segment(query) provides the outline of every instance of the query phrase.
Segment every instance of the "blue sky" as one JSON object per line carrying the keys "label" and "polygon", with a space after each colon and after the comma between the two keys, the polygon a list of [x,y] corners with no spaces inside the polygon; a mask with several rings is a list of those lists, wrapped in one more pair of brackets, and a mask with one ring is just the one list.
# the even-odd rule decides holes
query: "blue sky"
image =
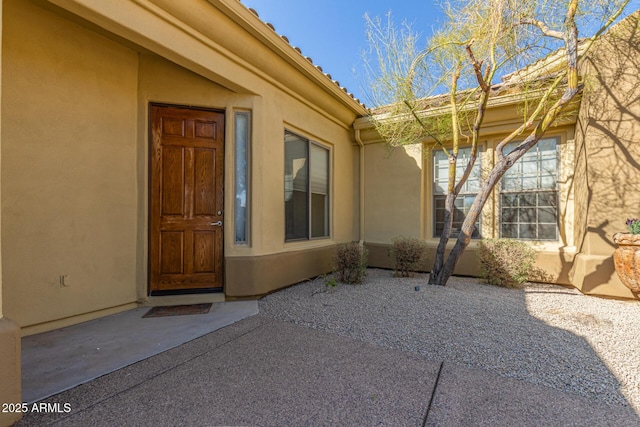
{"label": "blue sky", "polygon": [[273,24],[278,34],[285,35],[293,46],[299,47],[304,55],[312,58],[314,63],[319,66],[363,102],[367,103],[358,75],[362,75],[363,69],[361,52],[367,48],[364,15],[384,17],[390,10],[396,24],[405,21],[413,24],[413,28],[426,36],[432,33],[431,29],[441,19],[440,10],[432,1],[400,0],[318,0],[312,1],[288,0],[241,0],[242,4],[257,11],[261,20]]}
{"label": "blue sky", "polygon": [[[286,36],[292,45],[299,47],[304,55],[312,58],[314,63],[320,66],[351,93],[362,102],[369,104],[362,85],[363,65],[360,53],[367,48],[364,15],[384,17],[390,10],[395,23],[399,24],[405,21],[412,24],[412,28],[422,34],[422,41],[428,37],[443,19],[437,2],[433,0],[318,0],[312,1],[290,0],[241,0],[242,4],[257,11],[261,19],[274,25],[277,33]],[[627,12],[640,8],[640,0],[632,0]]]}

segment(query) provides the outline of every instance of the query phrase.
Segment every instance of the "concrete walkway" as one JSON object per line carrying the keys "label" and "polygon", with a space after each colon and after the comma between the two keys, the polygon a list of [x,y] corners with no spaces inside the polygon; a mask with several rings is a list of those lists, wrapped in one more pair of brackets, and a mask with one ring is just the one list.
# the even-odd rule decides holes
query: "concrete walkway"
{"label": "concrete walkway", "polygon": [[475,425],[498,426],[639,426],[640,418],[630,407],[609,406],[600,402],[444,362],[428,361],[414,354],[385,349],[354,340],[272,319],[263,315],[256,315],[46,399],[59,412],[29,413],[16,425],[107,426],[121,425],[150,426],[257,425],[264,426],[373,425],[406,426],[462,426]]}
{"label": "concrete walkway", "polygon": [[23,401],[29,403],[40,400],[165,351],[258,313],[257,301],[215,302],[207,314],[143,318],[151,307],[142,307],[64,328],[40,334],[29,336],[22,339],[22,387]]}

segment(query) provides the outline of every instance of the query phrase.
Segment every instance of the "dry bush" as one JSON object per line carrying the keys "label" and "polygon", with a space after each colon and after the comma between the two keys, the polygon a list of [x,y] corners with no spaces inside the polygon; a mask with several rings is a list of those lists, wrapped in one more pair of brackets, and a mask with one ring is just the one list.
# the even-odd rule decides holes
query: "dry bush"
{"label": "dry bush", "polygon": [[334,258],[334,271],[337,275],[340,282],[352,284],[363,283],[366,274],[368,251],[365,247],[356,242],[338,244],[336,250]]}
{"label": "dry bush", "polygon": [[389,256],[394,260],[394,268],[397,276],[404,277],[410,277],[419,267],[426,254],[427,249],[427,245],[425,241],[415,238],[400,236],[393,238],[391,247],[389,249]]}
{"label": "dry bush", "polygon": [[527,244],[518,240],[508,239],[487,239],[480,242],[479,247],[480,269],[480,277],[489,284],[510,288],[522,285],[527,279],[535,259],[535,251]]}

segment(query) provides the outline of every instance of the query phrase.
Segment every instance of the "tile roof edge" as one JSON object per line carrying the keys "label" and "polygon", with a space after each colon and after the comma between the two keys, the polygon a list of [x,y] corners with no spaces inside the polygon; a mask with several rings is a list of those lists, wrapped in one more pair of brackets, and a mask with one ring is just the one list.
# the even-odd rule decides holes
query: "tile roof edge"
{"label": "tile roof edge", "polygon": [[[237,23],[259,38],[263,43],[267,44],[274,50],[280,53],[285,60],[296,63],[299,69],[305,70],[312,79],[314,79],[336,97],[340,99],[345,103],[350,105],[355,112],[361,115],[366,114],[368,110],[365,104],[358,99],[328,73],[324,72],[321,66],[314,64],[312,58],[303,54],[301,49],[291,44],[287,36],[278,34],[273,24],[263,21],[256,10],[245,5],[239,0],[206,0],[219,9]],[[224,9],[219,7],[224,5]]]}

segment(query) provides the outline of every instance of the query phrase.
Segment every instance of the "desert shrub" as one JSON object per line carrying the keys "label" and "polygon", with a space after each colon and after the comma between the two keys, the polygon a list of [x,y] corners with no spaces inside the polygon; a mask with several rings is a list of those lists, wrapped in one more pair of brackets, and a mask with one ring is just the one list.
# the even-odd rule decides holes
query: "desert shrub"
{"label": "desert shrub", "polygon": [[334,258],[334,270],[340,282],[354,284],[363,282],[366,274],[368,251],[365,247],[356,242],[338,244],[336,250]]}
{"label": "desert shrub", "polygon": [[532,266],[527,277],[527,281],[533,282],[550,283],[554,283],[557,277],[542,268],[536,266]]}
{"label": "desert shrub", "polygon": [[535,252],[530,246],[523,242],[511,239],[487,239],[481,241],[479,245],[480,271],[480,277],[489,284],[505,287],[516,287],[521,285],[526,281],[535,260]]}
{"label": "desert shrub", "polygon": [[333,289],[337,287],[338,284],[336,279],[334,277],[328,276],[324,275],[326,276],[323,276],[325,287],[329,289]]}
{"label": "desert shrub", "polygon": [[426,242],[417,238],[406,237],[402,236],[397,236],[392,241],[392,243],[389,249],[389,255],[394,262],[394,267],[396,274],[401,277],[408,277],[419,268],[421,262],[425,256],[427,248]]}

